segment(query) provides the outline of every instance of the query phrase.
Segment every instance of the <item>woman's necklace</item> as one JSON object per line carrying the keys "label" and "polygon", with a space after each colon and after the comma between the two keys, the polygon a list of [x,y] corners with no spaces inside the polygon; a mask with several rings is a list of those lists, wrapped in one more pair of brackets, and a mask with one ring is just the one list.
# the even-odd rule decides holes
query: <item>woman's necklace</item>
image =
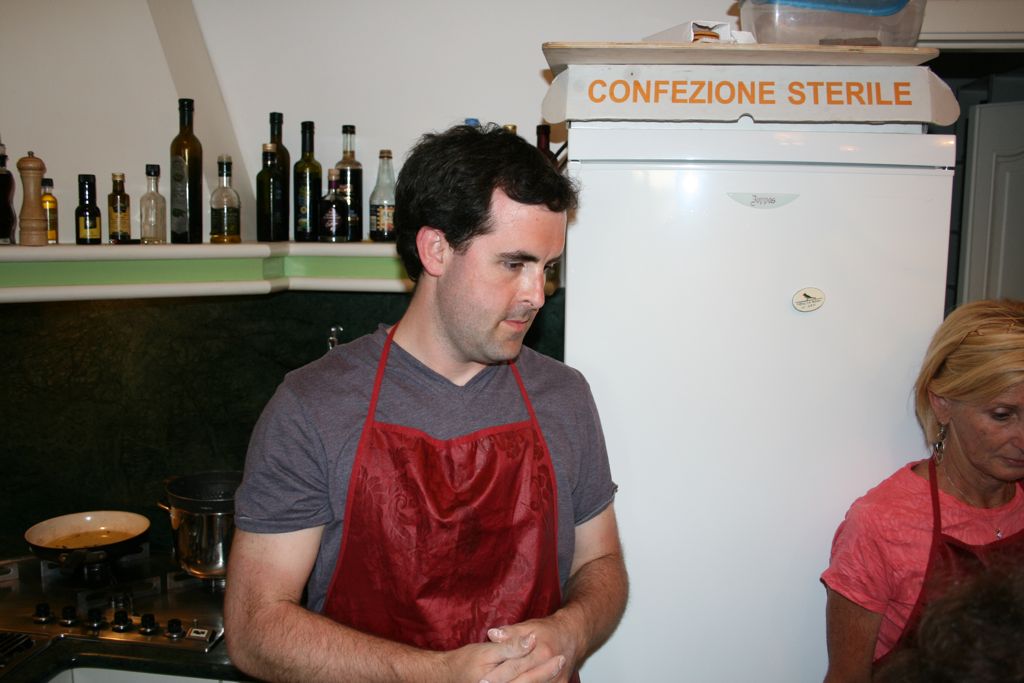
{"label": "woman's necklace", "polygon": [[[983,506],[975,505],[970,498],[951,478],[948,473],[947,467],[942,466],[943,474],[948,482],[955,490],[959,494],[959,498],[964,502],[975,507],[985,507]],[[1002,539],[1004,535],[1002,530],[998,527],[994,529],[995,535],[997,539]],[[1010,501],[1005,501],[1003,504]]]}

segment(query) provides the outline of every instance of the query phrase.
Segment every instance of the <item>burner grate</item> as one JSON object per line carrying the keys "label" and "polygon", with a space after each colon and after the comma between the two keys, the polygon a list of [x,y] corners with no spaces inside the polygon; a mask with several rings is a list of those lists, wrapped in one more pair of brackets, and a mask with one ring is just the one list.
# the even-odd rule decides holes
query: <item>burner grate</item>
{"label": "burner grate", "polygon": [[0,632],[0,671],[25,655],[35,645],[35,641],[31,636],[21,633]]}

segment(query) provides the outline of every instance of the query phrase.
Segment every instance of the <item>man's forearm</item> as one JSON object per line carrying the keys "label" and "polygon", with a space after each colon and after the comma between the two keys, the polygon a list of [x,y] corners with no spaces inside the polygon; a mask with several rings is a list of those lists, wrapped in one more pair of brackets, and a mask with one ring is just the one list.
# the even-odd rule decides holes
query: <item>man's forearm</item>
{"label": "man's forearm", "polygon": [[243,629],[225,630],[230,659],[243,671],[264,680],[286,682],[305,682],[351,680],[372,682],[414,681],[437,681],[446,679],[443,657],[439,654],[368,635],[342,625],[293,603],[281,602],[249,613]]}
{"label": "man's forearm", "polygon": [[580,567],[568,582],[564,606],[555,614],[558,619],[565,622],[570,630],[579,635],[577,666],[607,641],[617,626],[624,612],[628,596],[628,579],[622,555],[617,553],[597,558]]}

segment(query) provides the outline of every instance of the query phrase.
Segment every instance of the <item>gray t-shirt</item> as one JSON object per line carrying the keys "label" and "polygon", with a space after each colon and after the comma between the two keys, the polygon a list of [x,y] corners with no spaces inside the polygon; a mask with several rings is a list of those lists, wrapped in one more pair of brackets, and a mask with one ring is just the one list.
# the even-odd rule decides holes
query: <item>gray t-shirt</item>
{"label": "gray t-shirt", "polygon": [[[268,404],[255,427],[248,450],[243,481],[236,494],[236,527],[252,533],[280,533],[324,525],[319,553],[308,584],[308,607],[321,612],[339,552],[349,480],[356,450],[366,420],[376,369],[387,334],[383,325],[377,331],[332,350],[319,359],[288,374]],[[586,380],[578,371],[525,347],[516,362],[550,452],[557,480],[559,568],[563,588],[568,578],[574,550],[574,527],[596,516],[612,502],[617,487],[612,481],[598,413]],[[489,427],[520,421],[529,417],[511,369],[506,364],[487,367],[463,386],[454,385],[393,343],[377,407],[377,420],[418,429],[437,439],[449,439]]]}

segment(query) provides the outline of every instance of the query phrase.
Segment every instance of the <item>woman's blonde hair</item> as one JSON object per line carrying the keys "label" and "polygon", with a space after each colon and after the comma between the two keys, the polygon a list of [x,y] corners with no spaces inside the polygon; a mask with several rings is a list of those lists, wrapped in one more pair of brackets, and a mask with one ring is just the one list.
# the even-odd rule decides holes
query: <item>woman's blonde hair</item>
{"label": "woman's blonde hair", "polygon": [[952,312],[937,329],[929,346],[914,388],[916,413],[927,443],[938,441],[939,424],[930,404],[929,392],[950,400],[974,403],[990,400],[1024,381],[1024,300],[979,300],[964,304]]}

